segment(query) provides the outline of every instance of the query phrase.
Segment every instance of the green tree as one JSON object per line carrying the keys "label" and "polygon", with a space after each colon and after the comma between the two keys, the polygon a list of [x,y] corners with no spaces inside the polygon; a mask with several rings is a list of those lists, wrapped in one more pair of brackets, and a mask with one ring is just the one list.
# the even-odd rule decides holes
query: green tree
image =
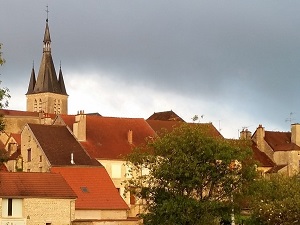
{"label": "green tree", "polygon": [[[8,89],[4,87],[5,88],[0,88],[0,109],[4,108],[8,106],[8,99],[10,98],[9,91]],[[4,150],[0,150],[0,165],[7,161],[8,159],[8,153]],[[4,120],[3,119],[3,115],[0,114],[0,132],[4,130],[5,126]],[[5,59],[2,57],[2,53],[1,48],[2,48],[2,44],[0,42],[0,66],[1,66],[5,63]],[[1,85],[1,80],[0,83]]]}
{"label": "green tree", "polygon": [[128,156],[128,166],[132,168],[131,173],[132,178],[126,182],[126,189],[131,191],[134,195],[145,203],[145,213],[141,215],[146,225],[154,225],[158,224],[173,225],[219,224],[220,219],[225,217],[229,218],[232,207],[232,195],[240,189],[242,184],[251,180],[254,174],[254,164],[250,163],[251,153],[249,143],[244,141],[228,140],[210,135],[208,127],[202,124],[185,124],[176,128],[171,132],[165,132],[155,138],[147,140],[147,145],[136,149],[133,153]]}
{"label": "green tree", "polygon": [[256,180],[250,187],[251,192],[252,224],[259,225],[281,225],[300,224],[300,185],[299,176],[290,177],[279,175],[274,175],[269,179],[264,179]]}

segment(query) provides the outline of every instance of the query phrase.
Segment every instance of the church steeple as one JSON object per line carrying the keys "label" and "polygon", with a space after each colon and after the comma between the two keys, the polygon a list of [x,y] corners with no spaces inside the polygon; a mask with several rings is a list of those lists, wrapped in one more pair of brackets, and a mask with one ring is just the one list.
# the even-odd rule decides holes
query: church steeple
{"label": "church steeple", "polygon": [[33,64],[31,75],[29,84],[27,93],[26,94],[26,95],[29,94],[33,93],[36,81],[34,66]]}
{"label": "church steeple", "polygon": [[66,90],[63,77],[63,74],[60,66],[59,74],[57,76],[54,65],[51,52],[51,43],[50,32],[48,22],[48,8],[46,9],[47,16],[43,42],[43,51],[42,58],[37,78],[36,79],[34,68],[32,70],[28,90],[26,94],[27,98],[27,111],[41,111],[49,113],[60,113],[67,114],[67,100],[68,96]]}
{"label": "church steeple", "polygon": [[44,45],[43,52],[51,52],[51,41],[49,28],[48,23],[48,18],[46,21],[46,25],[44,37],[44,41],[43,39]]}

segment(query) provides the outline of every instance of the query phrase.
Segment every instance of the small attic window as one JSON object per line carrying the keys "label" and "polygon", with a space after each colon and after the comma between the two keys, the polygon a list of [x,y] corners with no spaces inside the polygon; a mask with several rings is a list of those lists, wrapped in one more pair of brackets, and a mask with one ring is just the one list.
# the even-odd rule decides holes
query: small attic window
{"label": "small attic window", "polygon": [[89,193],[88,188],[86,187],[80,187],[81,191],[84,193]]}

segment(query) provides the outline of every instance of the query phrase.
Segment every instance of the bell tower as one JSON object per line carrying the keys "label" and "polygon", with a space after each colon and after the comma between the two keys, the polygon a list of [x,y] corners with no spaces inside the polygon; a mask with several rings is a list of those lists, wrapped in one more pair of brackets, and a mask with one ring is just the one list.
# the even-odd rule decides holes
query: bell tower
{"label": "bell tower", "polygon": [[60,65],[58,76],[57,76],[54,65],[51,53],[51,41],[49,28],[48,21],[48,8],[47,13],[46,26],[44,35],[43,46],[43,53],[41,62],[37,78],[36,77],[34,67],[32,69],[27,94],[26,92],[27,104],[27,111],[40,112],[59,114],[68,114],[68,94],[67,94],[64,82],[62,70]]}

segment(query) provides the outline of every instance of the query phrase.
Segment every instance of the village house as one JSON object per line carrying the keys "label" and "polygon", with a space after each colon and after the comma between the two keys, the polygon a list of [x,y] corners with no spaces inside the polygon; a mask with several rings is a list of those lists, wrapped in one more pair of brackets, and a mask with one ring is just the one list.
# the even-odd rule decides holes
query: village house
{"label": "village house", "polygon": [[61,175],[50,173],[14,173],[2,172],[0,175],[0,224],[34,225],[71,225],[73,220],[75,219],[75,201],[77,196]]}

